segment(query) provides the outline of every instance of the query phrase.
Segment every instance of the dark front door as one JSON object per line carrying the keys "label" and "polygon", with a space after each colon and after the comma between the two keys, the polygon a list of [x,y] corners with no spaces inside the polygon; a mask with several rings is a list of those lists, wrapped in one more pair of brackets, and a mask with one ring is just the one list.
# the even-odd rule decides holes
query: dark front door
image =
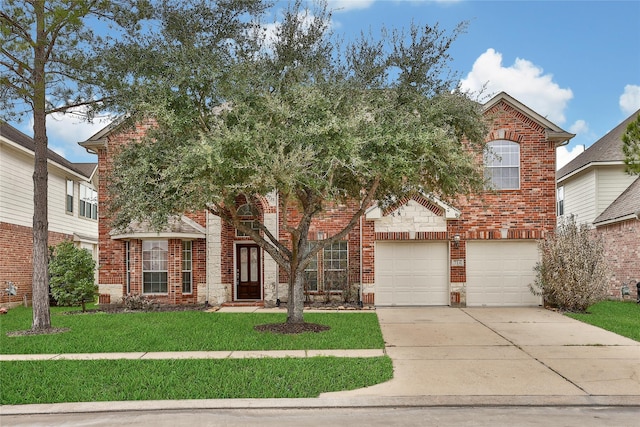
{"label": "dark front door", "polygon": [[252,244],[238,244],[236,247],[236,277],[237,289],[236,298],[239,300],[257,300],[261,298],[261,279],[260,250],[259,246]]}

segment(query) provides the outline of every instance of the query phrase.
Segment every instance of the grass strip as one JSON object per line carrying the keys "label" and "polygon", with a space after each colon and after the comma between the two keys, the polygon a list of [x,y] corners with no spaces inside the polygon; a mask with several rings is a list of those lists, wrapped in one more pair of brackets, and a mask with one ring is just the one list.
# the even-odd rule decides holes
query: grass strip
{"label": "grass strip", "polygon": [[360,388],[384,382],[392,378],[393,372],[391,360],[387,356],[374,358],[337,358],[333,357],[295,358],[232,359],[144,360],[101,360],[81,361],[73,360],[2,362],[0,372],[0,405],[72,402],[148,400],[247,398],[300,398],[317,397],[320,393]]}
{"label": "grass strip", "polygon": [[330,330],[324,332],[287,335],[259,332],[254,330],[254,326],[262,324],[284,322],[287,313],[212,313],[201,311],[161,312],[144,312],[109,314],[104,313],[68,314],[69,308],[52,308],[51,315],[52,327],[71,329],[62,334],[7,337],[7,331],[28,330],[31,325],[31,308],[19,307],[0,317],[0,354],[45,354],[68,353],[180,351],[261,350],[336,349],[384,349],[384,342],[376,314],[371,312],[339,313],[305,313],[305,321],[330,326]]}
{"label": "grass strip", "polygon": [[567,316],[618,334],[640,342],[640,305],[632,301],[602,301],[588,308],[587,313],[566,313]]}

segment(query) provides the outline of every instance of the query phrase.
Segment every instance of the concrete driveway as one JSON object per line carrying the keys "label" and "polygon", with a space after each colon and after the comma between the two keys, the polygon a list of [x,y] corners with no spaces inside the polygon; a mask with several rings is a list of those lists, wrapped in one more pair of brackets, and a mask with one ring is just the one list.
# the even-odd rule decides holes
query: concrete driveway
{"label": "concrete driveway", "polygon": [[345,392],[328,393],[321,396],[331,398],[362,397],[463,396],[612,396],[618,396],[624,401],[640,402],[640,343],[566,317],[558,313],[540,308],[469,308],[425,307],[421,308],[379,308],[377,312],[385,341],[387,354],[392,358],[394,366],[394,378],[388,382],[371,387]]}

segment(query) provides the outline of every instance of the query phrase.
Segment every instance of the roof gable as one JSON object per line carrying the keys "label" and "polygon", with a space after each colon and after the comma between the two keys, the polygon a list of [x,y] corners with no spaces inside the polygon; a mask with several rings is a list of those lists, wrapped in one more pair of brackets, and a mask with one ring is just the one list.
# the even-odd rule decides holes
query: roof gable
{"label": "roof gable", "polygon": [[637,218],[640,213],[640,177],[638,177],[621,195],[598,216],[594,221],[594,226],[603,225],[624,220]]}
{"label": "roof gable", "polygon": [[560,180],[577,171],[596,163],[608,163],[612,162],[622,164],[624,161],[624,155],[622,151],[622,136],[625,132],[628,124],[636,118],[640,111],[638,110],[593,144],[557,172],[556,177]]}
{"label": "roof gable", "polygon": [[413,194],[415,195],[405,197],[395,203],[391,206],[384,210],[377,206],[373,206],[365,212],[366,219],[373,220],[382,218],[393,214],[413,200],[424,208],[430,211],[436,216],[440,216],[446,219],[459,219],[461,212],[432,195],[427,196],[420,194]]}
{"label": "roof gable", "polygon": [[568,132],[567,132],[549,120],[515,99],[505,92],[501,92],[485,103],[483,107],[484,111],[487,111],[500,103],[505,103],[511,107],[535,122],[545,129],[546,137],[548,141],[554,142],[558,145],[564,145],[576,135]]}

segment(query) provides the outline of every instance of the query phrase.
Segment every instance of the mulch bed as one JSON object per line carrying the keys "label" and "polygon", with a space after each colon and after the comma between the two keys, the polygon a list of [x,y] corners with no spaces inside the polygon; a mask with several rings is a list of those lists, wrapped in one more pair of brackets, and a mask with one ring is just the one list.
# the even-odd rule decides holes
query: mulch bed
{"label": "mulch bed", "polygon": [[46,335],[57,334],[66,332],[70,331],[70,328],[49,328],[45,329],[34,330],[32,329],[28,330],[16,331],[7,332],[6,335],[10,337],[23,336]]}
{"label": "mulch bed", "polygon": [[297,334],[307,332],[319,333],[330,329],[330,326],[304,322],[306,323],[286,323],[266,324],[254,326],[254,330],[261,332],[268,332],[280,334]]}

